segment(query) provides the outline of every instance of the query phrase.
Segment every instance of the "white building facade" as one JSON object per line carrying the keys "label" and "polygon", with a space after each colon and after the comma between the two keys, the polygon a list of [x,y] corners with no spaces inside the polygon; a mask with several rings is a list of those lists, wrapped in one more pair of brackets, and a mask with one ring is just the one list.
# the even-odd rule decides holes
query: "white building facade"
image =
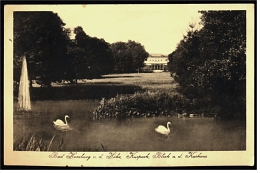
{"label": "white building facade", "polygon": [[157,71],[161,72],[159,71],[166,71],[167,69],[168,57],[167,55],[157,54],[150,54],[146,61],[144,61],[145,66],[144,69],[145,70],[151,70],[155,72]]}

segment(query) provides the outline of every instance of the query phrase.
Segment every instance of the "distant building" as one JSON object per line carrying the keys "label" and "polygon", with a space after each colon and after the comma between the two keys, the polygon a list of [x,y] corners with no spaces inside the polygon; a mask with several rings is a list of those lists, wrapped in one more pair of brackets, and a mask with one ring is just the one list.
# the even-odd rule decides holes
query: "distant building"
{"label": "distant building", "polygon": [[151,70],[149,71],[159,72],[166,71],[167,69],[168,57],[167,55],[157,54],[150,54],[146,61],[144,61],[145,67],[143,69],[144,71],[148,71]]}

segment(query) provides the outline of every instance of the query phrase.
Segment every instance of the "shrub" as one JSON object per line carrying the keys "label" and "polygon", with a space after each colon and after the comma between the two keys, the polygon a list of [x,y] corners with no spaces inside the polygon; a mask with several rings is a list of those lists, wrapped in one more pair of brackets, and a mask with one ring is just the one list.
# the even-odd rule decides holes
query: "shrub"
{"label": "shrub", "polygon": [[132,95],[118,95],[115,97],[108,100],[102,99],[99,106],[95,109],[93,113],[94,115],[94,119],[107,118],[118,118],[141,117],[165,116],[169,116],[173,113],[180,113],[186,109],[187,101],[183,95],[176,93],[168,91],[162,90],[156,90],[158,91],[153,91],[137,92]]}

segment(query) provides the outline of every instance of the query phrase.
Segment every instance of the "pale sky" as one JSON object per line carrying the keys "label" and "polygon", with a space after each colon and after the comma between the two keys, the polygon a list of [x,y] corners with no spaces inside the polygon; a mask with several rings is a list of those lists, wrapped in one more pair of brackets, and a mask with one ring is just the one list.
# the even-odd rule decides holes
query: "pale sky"
{"label": "pale sky", "polygon": [[73,29],[78,26],[82,26],[83,30],[91,37],[103,38],[107,43],[114,43],[120,41],[127,42],[129,39],[140,43],[144,46],[146,51],[151,54],[156,53],[168,55],[169,54],[176,49],[177,44],[183,39],[183,34],[186,34],[190,23],[196,23],[198,28],[202,28],[199,25],[201,14],[197,12],[200,10],[247,10],[247,17],[253,9],[253,5],[237,4],[171,4],[129,5],[104,5],[100,5],[10,5],[5,8],[5,24],[12,20],[12,11],[52,11],[58,14],[66,25],[65,27]]}
{"label": "pale sky", "polygon": [[82,26],[83,30],[91,37],[103,38],[106,42],[113,43],[120,41],[127,42],[128,40],[132,40],[141,43],[145,48],[148,53],[158,53],[167,55],[175,50],[176,46],[186,33],[189,23],[193,22],[199,25],[200,17],[199,9],[189,5],[161,5],[156,4],[152,5],[90,5],[82,6],[74,5],[68,7],[66,6],[55,9],[53,11],[58,14],[66,25],[66,27],[73,29],[78,26]]}

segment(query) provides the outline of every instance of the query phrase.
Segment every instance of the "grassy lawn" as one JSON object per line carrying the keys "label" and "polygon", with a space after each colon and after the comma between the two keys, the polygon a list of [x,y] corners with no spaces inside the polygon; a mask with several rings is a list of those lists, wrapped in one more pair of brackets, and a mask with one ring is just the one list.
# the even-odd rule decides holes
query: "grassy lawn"
{"label": "grassy lawn", "polygon": [[[84,85],[127,85],[125,86],[132,85],[137,86],[142,88],[143,89],[157,89],[162,88],[167,89],[171,89],[177,84],[174,81],[169,72],[165,72],[163,73],[133,73],[115,74],[103,75],[102,78],[98,79],[86,80],[78,80],[78,84]],[[70,84],[62,83],[60,84],[53,84],[52,86],[58,87],[59,86],[65,86]]]}
{"label": "grassy lawn", "polygon": [[142,73],[122,74],[118,74],[104,75],[102,79],[94,79],[86,82],[94,85],[95,84],[109,83],[114,84],[133,85],[140,87],[143,89],[149,89],[147,90],[156,89],[173,89],[176,85],[176,84],[171,76],[170,78],[170,73],[166,72],[162,73]]}
{"label": "grassy lawn", "polygon": [[[86,80],[79,80],[78,84],[60,83],[53,83],[52,86],[54,87],[40,87],[34,84],[30,91],[32,100],[82,100],[89,99],[93,100],[96,99],[100,100],[102,97],[109,98],[116,96],[118,94],[133,94],[137,91],[152,90],[156,90],[161,89],[174,91],[176,84],[171,76],[170,78],[170,73],[167,72],[163,73],[138,73],[120,74],[116,74],[104,75],[103,78],[98,79]],[[13,92],[16,99],[18,93],[17,89]]]}

